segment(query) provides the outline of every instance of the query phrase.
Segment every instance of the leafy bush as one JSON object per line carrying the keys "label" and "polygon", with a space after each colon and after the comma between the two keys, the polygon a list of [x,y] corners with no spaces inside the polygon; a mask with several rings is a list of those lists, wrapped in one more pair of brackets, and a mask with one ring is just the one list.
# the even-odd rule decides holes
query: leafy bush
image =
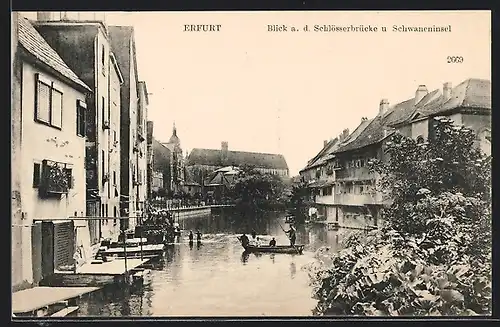
{"label": "leafy bush", "polygon": [[380,315],[384,316],[405,315],[491,315],[491,177],[490,168],[491,158],[485,158],[474,145],[474,136],[471,131],[454,125],[448,120],[436,121],[434,137],[422,145],[397,133],[387,144],[387,161],[374,163],[372,169],[381,174],[381,188],[392,198],[392,203],[385,213],[386,223],[385,228],[365,234],[355,234],[348,237],[343,249],[329,258],[329,262],[317,262],[308,267],[314,291],[314,297],[319,300],[314,315]]}

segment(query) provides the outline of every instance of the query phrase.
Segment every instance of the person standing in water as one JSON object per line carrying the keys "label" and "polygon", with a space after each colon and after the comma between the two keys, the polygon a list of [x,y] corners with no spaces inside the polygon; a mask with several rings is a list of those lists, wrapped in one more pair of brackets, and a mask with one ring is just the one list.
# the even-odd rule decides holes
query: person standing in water
{"label": "person standing in water", "polygon": [[269,246],[274,247],[276,246],[276,241],[274,237],[273,237],[269,244]]}
{"label": "person standing in water", "polygon": [[284,232],[288,234],[289,234],[290,244],[292,246],[296,245],[295,244],[296,238],[296,233],[295,229],[293,225],[290,225],[290,229],[287,231]]}
{"label": "person standing in water", "polygon": [[190,231],[189,236],[189,242],[192,243],[194,239],[194,236],[192,231]]}
{"label": "person standing in water", "polygon": [[202,234],[199,230],[196,232],[197,238],[197,242],[200,243],[202,239]]}

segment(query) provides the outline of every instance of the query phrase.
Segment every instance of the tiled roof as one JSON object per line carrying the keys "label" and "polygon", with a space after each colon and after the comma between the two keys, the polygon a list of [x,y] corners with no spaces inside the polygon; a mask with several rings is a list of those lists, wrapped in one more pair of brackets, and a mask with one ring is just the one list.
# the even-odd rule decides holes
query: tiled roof
{"label": "tiled roof", "polygon": [[66,64],[54,49],[50,47],[43,37],[39,34],[30,22],[24,17],[20,16],[18,20],[18,28],[19,36],[18,38],[19,42],[24,49],[35,58],[49,67],[75,84],[89,91],[91,90]]}
{"label": "tiled roof", "polygon": [[384,129],[384,116],[379,115],[371,120],[356,139],[346,144],[339,147],[334,153],[339,153],[360,148],[377,143],[381,141],[391,133],[385,134]]}
{"label": "tiled roof", "polygon": [[[487,80],[470,78],[453,88],[451,97],[447,102],[443,104],[443,96],[441,91],[437,89],[424,96],[421,101],[415,105],[415,98],[406,100],[390,107],[384,115],[378,115],[372,119],[355,140],[346,144],[341,145],[339,149],[334,152],[337,153],[357,149],[380,142],[392,133],[391,127],[395,125],[407,122],[417,113],[425,117],[438,114],[455,108],[464,107],[491,109],[491,82]],[[387,129],[387,133],[383,131]]]}
{"label": "tiled roof", "polygon": [[220,167],[221,166],[242,166],[246,165],[253,166],[257,168],[278,169],[288,169],[288,166],[283,155],[279,154],[256,153],[252,152],[232,151],[227,151],[227,156],[224,161],[222,155],[222,150],[194,148],[188,156],[187,163],[189,165],[204,165]]}
{"label": "tiled roof", "polygon": [[302,170],[302,171],[316,167],[322,164],[325,160],[327,155],[331,153],[333,149],[335,149],[338,144],[338,138],[335,138],[331,140],[320,150],[320,152],[314,156]]}
{"label": "tiled roof", "polygon": [[417,109],[417,112],[423,116],[431,116],[457,108],[478,108],[491,109],[491,81],[483,79],[470,78],[464,81],[452,89],[451,94],[451,98],[443,104],[442,94],[434,100],[421,108]]}

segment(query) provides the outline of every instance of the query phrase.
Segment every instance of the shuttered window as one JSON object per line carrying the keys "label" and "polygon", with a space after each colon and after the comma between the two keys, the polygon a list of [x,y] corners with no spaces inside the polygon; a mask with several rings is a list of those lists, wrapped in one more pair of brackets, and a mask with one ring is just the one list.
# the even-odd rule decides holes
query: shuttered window
{"label": "shuttered window", "polygon": [[43,77],[38,72],[35,76],[35,86],[36,84],[35,93],[35,121],[60,129],[62,129],[63,99],[63,93],[59,87],[53,82]]}
{"label": "shuttered window", "polygon": [[36,120],[50,125],[50,92],[51,86],[46,84],[38,79],[37,83],[36,104]]}

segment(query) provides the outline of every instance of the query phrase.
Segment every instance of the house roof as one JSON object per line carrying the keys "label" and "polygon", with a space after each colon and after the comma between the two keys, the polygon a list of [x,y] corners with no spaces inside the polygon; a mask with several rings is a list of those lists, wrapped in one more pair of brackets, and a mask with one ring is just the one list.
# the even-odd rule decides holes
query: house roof
{"label": "house roof", "polygon": [[194,148],[188,156],[187,163],[189,165],[205,165],[218,167],[223,166],[242,166],[246,165],[253,166],[257,168],[278,169],[288,169],[288,166],[283,155],[279,154],[258,153],[254,152],[231,151],[227,151],[227,156],[223,159],[222,150]]}
{"label": "house roof", "polygon": [[25,17],[20,16],[18,20],[18,31],[19,35],[18,39],[21,46],[32,56],[39,61],[46,65],[72,83],[88,91],[92,91],[68,66],[58,54],[45,40]]}
{"label": "house roof", "polygon": [[417,114],[424,116],[432,116],[457,108],[462,108],[466,107],[491,109],[491,82],[488,80],[471,78],[464,81],[452,89],[451,98],[446,102],[443,101],[443,95],[439,88],[425,95],[416,105],[414,98],[403,101],[389,108],[386,113],[379,115],[372,119],[355,140],[347,144],[341,146],[335,153],[343,152],[360,148],[380,142],[393,133],[392,126],[408,122]]}
{"label": "house roof", "polygon": [[371,120],[368,124],[359,135],[356,139],[344,145],[341,145],[334,153],[339,153],[357,149],[377,143],[381,141],[391,134],[384,131],[385,123],[382,115],[378,115],[378,116]]}
{"label": "house roof", "polygon": [[476,108],[491,109],[491,81],[483,79],[469,78],[452,89],[450,99],[444,103],[442,93],[431,102],[422,107],[417,109],[417,113],[423,116],[432,116],[457,108]]}

